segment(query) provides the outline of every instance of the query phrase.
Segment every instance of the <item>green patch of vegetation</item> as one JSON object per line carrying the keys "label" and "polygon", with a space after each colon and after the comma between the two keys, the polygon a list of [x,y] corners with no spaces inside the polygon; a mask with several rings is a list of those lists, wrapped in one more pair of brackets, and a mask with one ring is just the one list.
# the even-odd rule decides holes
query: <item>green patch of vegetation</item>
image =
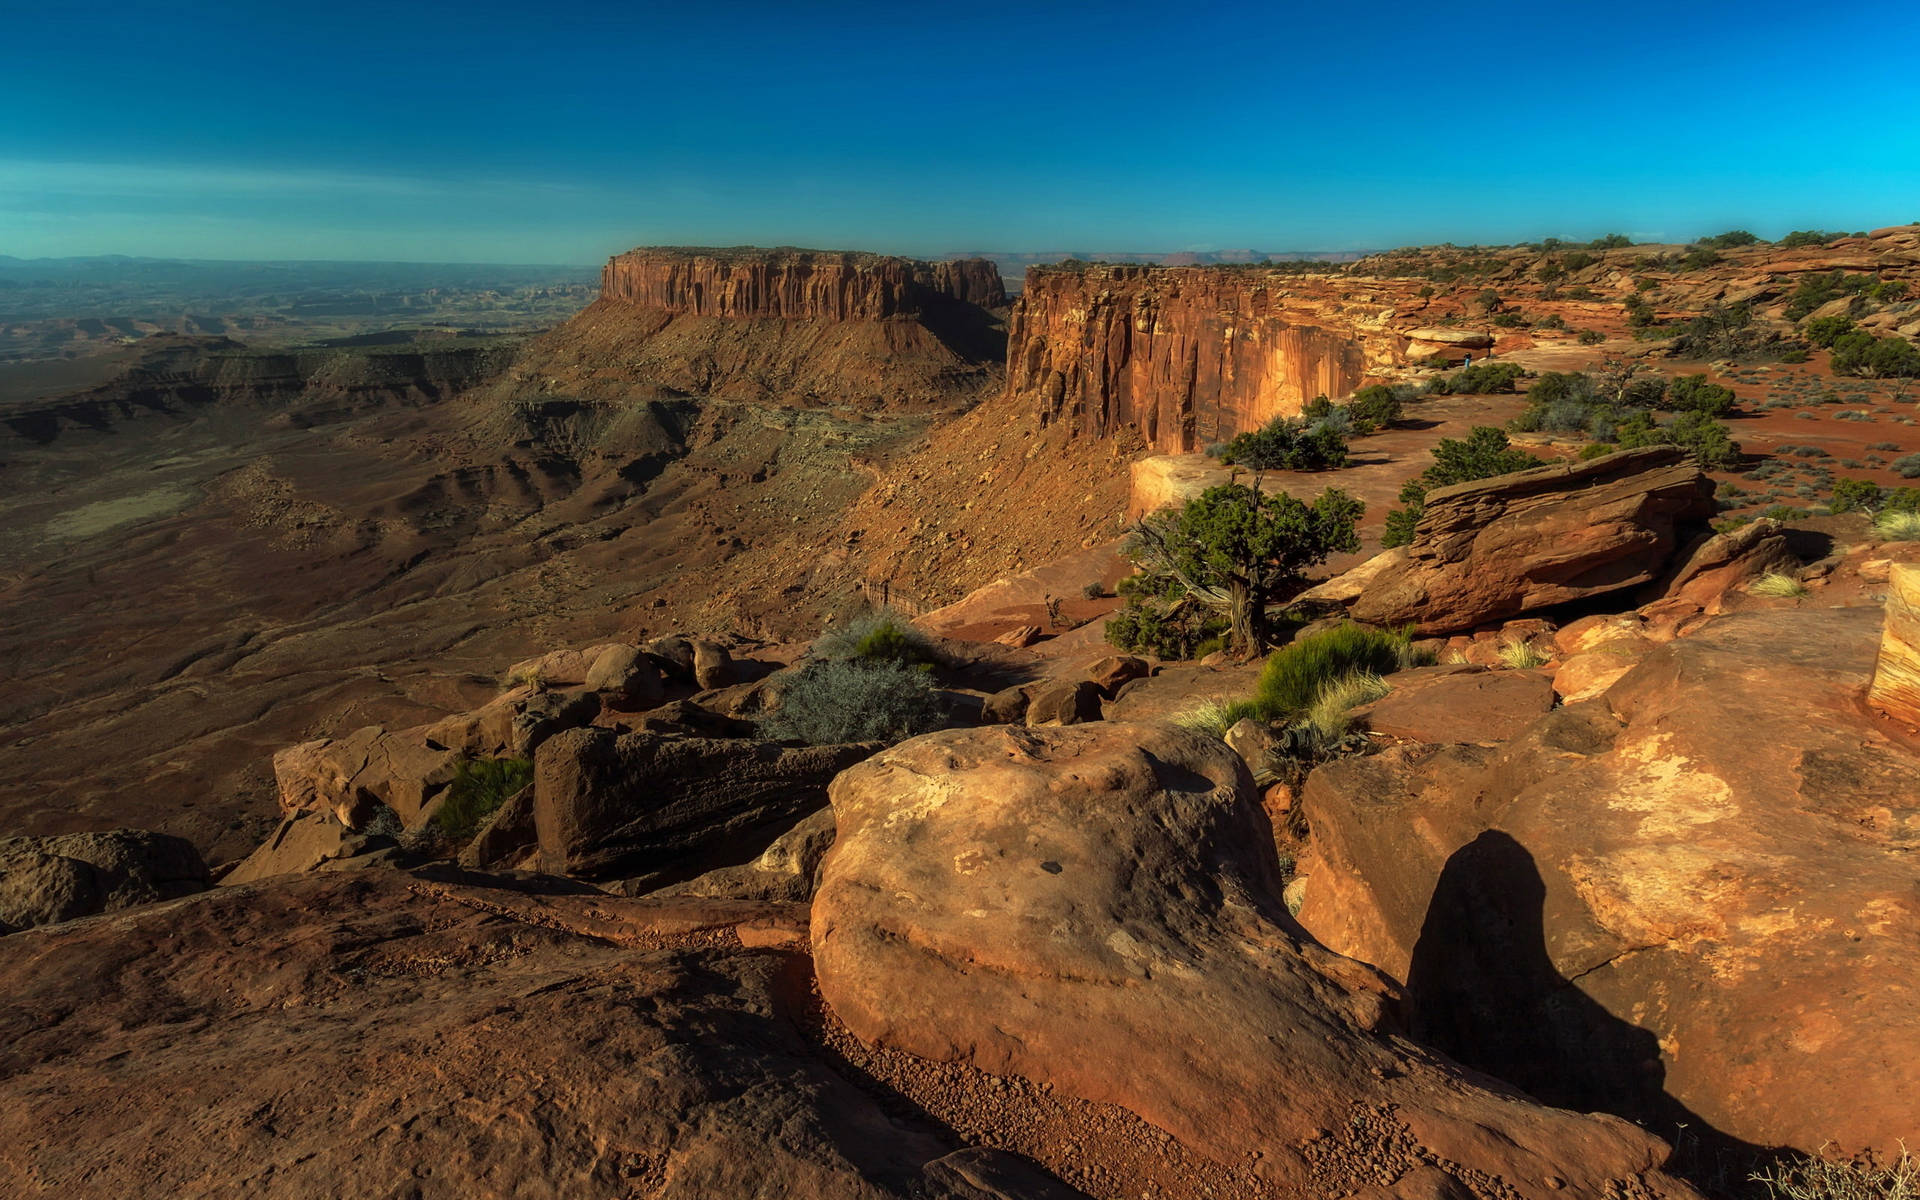
{"label": "green patch of vegetation", "polygon": [[1221,632],[1215,623],[1223,616],[1234,650],[1249,654],[1264,648],[1268,640],[1267,608],[1299,591],[1306,581],[1305,571],[1335,554],[1359,549],[1355,527],[1365,505],[1339,489],[1328,489],[1309,504],[1285,493],[1263,494],[1255,488],[1232,482],[1210,488],[1183,506],[1154,514],[1136,525],[1124,549],[1140,569],[1123,591],[1128,607],[1106,626],[1109,641],[1124,648],[1158,650],[1155,641],[1192,645]]}
{"label": "green patch of vegetation", "polygon": [[1728,249],[1754,245],[1762,241],[1755,234],[1743,229],[1736,229],[1703,239],[1696,244],[1714,249]]}
{"label": "green patch of vegetation", "polygon": [[817,659],[805,664],[778,688],[778,709],[760,725],[763,733],[778,740],[795,740],[815,745],[868,741],[896,741],[944,727],[948,715],[926,669],[893,659]]}
{"label": "green patch of vegetation", "polygon": [[1806,585],[1796,577],[1779,571],[1770,571],[1757,578],[1747,589],[1753,595],[1769,598],[1799,598],[1809,594]]}
{"label": "green patch of vegetation", "polygon": [[1704,373],[1676,377],[1665,390],[1665,406],[1677,411],[1688,412],[1699,412],[1711,417],[1724,417],[1732,411],[1736,398],[1735,393],[1723,386],[1708,383]]}
{"label": "green patch of vegetation", "polygon": [[1359,670],[1329,681],[1321,686],[1305,713],[1305,723],[1322,744],[1336,743],[1348,734],[1352,725],[1351,711],[1355,708],[1382,698],[1391,688],[1376,672]]}
{"label": "green patch of vegetation", "polygon": [[1503,642],[1496,651],[1502,666],[1512,669],[1532,669],[1542,665],[1548,661],[1547,656],[1539,651],[1528,638],[1512,638]]}
{"label": "green patch of vegetation", "polygon": [[1728,427],[1699,412],[1682,412],[1665,424],[1656,422],[1651,413],[1639,412],[1620,422],[1616,431],[1617,444],[1623,449],[1660,445],[1674,445],[1684,450],[1705,470],[1725,470],[1737,466],[1742,456],[1742,447],[1732,439]]}
{"label": "green patch of vegetation", "polygon": [[1484,363],[1465,368],[1448,377],[1437,377],[1427,382],[1426,391],[1435,394],[1465,394],[1469,395],[1507,393],[1515,391],[1517,382],[1526,372],[1518,363],[1504,362]]}
{"label": "green patch of vegetation", "polygon": [[1579,333],[1577,341],[1583,345],[1598,345],[1606,340],[1605,335],[1597,330],[1584,330]]}
{"label": "green patch of vegetation", "polygon": [[444,799],[433,817],[434,824],[448,842],[460,844],[470,840],[486,820],[506,801],[532,781],[533,765],[529,759],[508,757],[496,759],[466,759],[457,764],[454,777],[447,787]]}
{"label": "green patch of vegetation", "polygon": [[1829,509],[1833,513],[1838,514],[1854,511],[1874,512],[1880,507],[1885,495],[1884,490],[1877,484],[1869,480],[1853,479],[1844,479],[1836,482],[1833,486]]}
{"label": "green patch of vegetation", "polygon": [[1849,275],[1843,270],[1837,269],[1829,273],[1804,275],[1789,299],[1784,314],[1791,320],[1797,321],[1819,308],[1837,299],[1848,297],[1861,298],[1879,281],[1874,277],[1867,275]]}
{"label": "green patch of vegetation", "polygon": [[1893,460],[1890,468],[1901,478],[1920,478],[1920,453],[1903,455]]}
{"label": "green patch of vegetation", "polygon": [[1897,511],[1889,509],[1882,512],[1875,518],[1874,527],[1876,534],[1883,539],[1894,541],[1909,541],[1920,540],[1920,510],[1909,510]]}
{"label": "green patch of vegetation", "polygon": [[1811,230],[1792,231],[1776,243],[1781,248],[1823,247],[1847,235],[1840,233]]}
{"label": "green patch of vegetation", "polygon": [[1837,374],[1863,375],[1887,379],[1920,379],[1920,349],[1904,338],[1896,336],[1876,337],[1864,331],[1854,330],[1838,335],[1832,343],[1831,368]]}
{"label": "green patch of vegetation", "polygon": [[1349,460],[1345,437],[1335,423],[1327,419],[1313,420],[1304,416],[1276,418],[1261,429],[1238,435],[1219,450],[1218,457],[1222,464],[1245,466],[1254,470],[1320,471],[1345,467]]}
{"label": "green patch of vegetation", "polygon": [[1414,663],[1410,631],[1389,632],[1354,624],[1345,624],[1298,640],[1271,653],[1263,666],[1248,704],[1248,714],[1262,721],[1291,721],[1306,715],[1326,687],[1361,672],[1382,676]]}
{"label": "green patch of vegetation", "polygon": [[938,664],[939,656],[932,640],[901,614],[883,608],[859,615],[823,633],[811,646],[810,655],[817,659],[850,660],[927,665]]}
{"label": "green patch of vegetation", "polygon": [[1398,495],[1402,508],[1388,512],[1382,544],[1388,547],[1409,544],[1424,507],[1427,494],[1432,490],[1454,484],[1487,478],[1543,465],[1543,460],[1525,452],[1513,449],[1506,434],[1496,427],[1480,426],[1471,429],[1465,439],[1442,439],[1432,450],[1434,462],[1418,476],[1404,483]]}

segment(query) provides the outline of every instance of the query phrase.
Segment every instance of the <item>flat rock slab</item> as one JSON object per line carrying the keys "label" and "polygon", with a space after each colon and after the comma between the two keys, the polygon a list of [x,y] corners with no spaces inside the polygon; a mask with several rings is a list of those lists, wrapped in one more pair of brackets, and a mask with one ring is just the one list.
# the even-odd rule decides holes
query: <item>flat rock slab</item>
{"label": "flat rock slab", "polygon": [[1532,670],[1496,671],[1439,667],[1400,672],[1386,678],[1393,690],[1384,698],[1355,711],[1373,733],[1414,741],[1439,744],[1503,742],[1521,733],[1552,708],[1555,698],[1552,678]]}

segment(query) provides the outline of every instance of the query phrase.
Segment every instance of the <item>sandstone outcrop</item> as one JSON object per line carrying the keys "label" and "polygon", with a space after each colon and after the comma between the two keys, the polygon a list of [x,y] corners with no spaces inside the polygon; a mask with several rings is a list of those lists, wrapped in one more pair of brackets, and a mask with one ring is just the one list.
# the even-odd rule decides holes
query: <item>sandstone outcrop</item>
{"label": "sandstone outcrop", "polygon": [[692,900],[658,903],[524,886],[471,887],[382,870],[290,878],[198,896],[172,906],[0,938],[0,1192],[10,1197],[190,1196],[290,1200],[353,1196],[576,1198],[871,1200],[1071,1200],[1082,1195],[1024,1159],[905,1118],[853,1081],[808,1003],[803,908]]}
{"label": "sandstone outcrop", "polygon": [[1889,569],[1883,633],[1869,700],[1875,708],[1909,727],[1920,727],[1920,565],[1894,564]]}
{"label": "sandstone outcrop", "polygon": [[354,831],[342,825],[331,812],[305,809],[283,819],[273,834],[220,880],[223,886],[242,885],[281,875],[360,868],[390,862],[394,856],[392,842],[385,838]]}
{"label": "sandstone outcrop", "polygon": [[1385,679],[1391,690],[1385,697],[1353,712],[1376,735],[1432,743],[1477,743],[1505,741],[1524,730],[1551,709],[1555,700],[1552,680],[1535,671],[1490,671],[1474,667],[1442,666],[1396,672]]}
{"label": "sandstone outcrop", "polygon": [[869,321],[916,315],[948,301],[993,308],[1007,302],[997,267],[988,259],[966,259],[935,263],[859,252],[655,247],[638,249],[611,257],[602,272],[602,300],[671,314],[729,319],[774,318],[794,320]]}
{"label": "sandstone outcrop", "polygon": [[208,870],[197,850],[183,838],[141,830],[122,829],[109,832],[0,839],[0,935],[19,928],[56,923],[196,893],[208,887]]}
{"label": "sandstone outcrop", "polygon": [[1913,887],[1912,856],[1920,841],[1920,755],[1867,721],[1863,704],[1879,631],[1878,612],[1864,609],[1769,609],[1722,616],[1686,638],[1651,648],[1597,699],[1561,707],[1501,748],[1395,749],[1320,767],[1304,791],[1319,856],[1299,918],[1324,943],[1406,980],[1416,1036],[1553,1104],[1606,1111],[1764,1146],[1893,1151],[1915,1132],[1912,1098],[1920,1089],[1920,1063],[1888,1050],[1920,1035],[1920,904]]}
{"label": "sandstone outcrop", "polygon": [[1368,349],[1353,329],[1327,322],[1312,309],[1290,308],[1283,280],[1254,272],[1214,269],[1096,266],[1079,269],[1030,269],[1025,290],[1014,306],[1008,341],[1007,395],[1034,396],[1049,421],[1063,423],[1088,436],[1109,436],[1131,426],[1155,449],[1182,453],[1258,428],[1277,416],[1293,415],[1317,394],[1343,398],[1362,385],[1369,367]]}
{"label": "sandstone outcrop", "polygon": [[750,739],[702,738],[578,728],[543,743],[535,757],[534,816],[541,867],[550,873],[588,879],[617,879],[670,870],[681,875],[745,860],[801,817],[824,806],[827,784],[842,770],[873,753],[874,745],[786,747]]}
{"label": "sandstone outcrop", "polygon": [[1642,585],[1657,578],[1678,545],[1715,512],[1712,481],[1676,449],[1661,447],[1622,452],[1585,462],[1548,466],[1438,489],[1429,494],[1404,565],[1369,582],[1350,609],[1355,619],[1385,626],[1413,625],[1420,634],[1450,633],[1498,622],[1541,608]]}
{"label": "sandstone outcrop", "polygon": [[1307,940],[1282,908],[1271,836],[1244,764],[1220,743],[1167,726],[1107,725],[1041,730],[996,728],[928,735],[890,749],[839,777],[831,790],[839,832],[813,906],[812,939],[822,996],[863,1042],[1033,1080],[1073,1095],[1122,1105],[1218,1163],[1235,1164],[1281,1195],[1592,1197],[1692,1194],[1658,1170],[1667,1148],[1623,1121],[1544,1109],[1514,1093],[1488,1090],[1446,1062],[1392,1035],[1395,992],[1378,975]]}

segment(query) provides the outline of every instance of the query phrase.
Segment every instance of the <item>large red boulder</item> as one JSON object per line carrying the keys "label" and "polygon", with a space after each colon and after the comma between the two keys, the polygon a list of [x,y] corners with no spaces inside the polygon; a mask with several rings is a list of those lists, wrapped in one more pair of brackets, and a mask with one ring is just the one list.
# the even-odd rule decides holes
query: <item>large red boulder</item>
{"label": "large red boulder", "polygon": [[1318,858],[1299,918],[1324,943],[1407,981],[1416,1035],[1553,1103],[1604,1110],[1756,1144],[1890,1151],[1915,1134],[1920,1061],[1900,1050],[1920,1037],[1920,899],[1914,885],[1914,851],[1920,847],[1920,751],[1870,715],[1864,704],[1879,632],[1879,612],[1866,608],[1758,610],[1717,618],[1691,637],[1639,650],[1638,662],[1597,698],[1557,709],[1502,747],[1401,748],[1321,766],[1304,789]]}
{"label": "large red boulder", "polygon": [[1658,578],[1678,545],[1716,512],[1712,481],[1677,448],[1655,447],[1618,453],[1583,462],[1557,464],[1437,489],[1429,494],[1404,564],[1373,579],[1353,603],[1350,614],[1357,620],[1389,627],[1412,625],[1423,635],[1468,630],[1559,604],[1640,586]]}
{"label": "large red boulder", "polygon": [[1272,838],[1244,764],[1221,743],[1166,725],[1099,724],[1045,729],[986,728],[929,735],[892,748],[839,776],[831,789],[838,830],[814,901],[812,935],[821,995],[863,1042],[1033,1080],[1080,1098],[1121,1105],[1236,1174],[1237,1194],[1417,1196],[1690,1196],[1660,1169],[1667,1147],[1624,1121],[1551,1110],[1475,1077],[1395,1035],[1396,991],[1371,969],[1326,951],[1304,936],[1282,907]]}

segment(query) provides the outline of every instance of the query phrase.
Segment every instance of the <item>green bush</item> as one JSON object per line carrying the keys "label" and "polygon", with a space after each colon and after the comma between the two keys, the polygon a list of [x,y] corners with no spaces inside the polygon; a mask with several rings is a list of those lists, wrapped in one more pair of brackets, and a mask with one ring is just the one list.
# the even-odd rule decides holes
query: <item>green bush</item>
{"label": "green bush", "polygon": [[1345,440],[1337,428],[1328,421],[1280,417],[1259,430],[1235,436],[1220,452],[1219,461],[1227,465],[1239,464],[1254,470],[1271,469],[1305,471],[1336,469],[1347,465],[1348,455]]}
{"label": "green bush", "polygon": [[1448,377],[1437,377],[1427,383],[1427,391],[1438,394],[1491,394],[1516,391],[1515,383],[1526,373],[1518,363],[1504,362],[1484,363],[1465,368]]}
{"label": "green bush", "polygon": [[1588,248],[1598,250],[1625,248],[1634,244],[1627,235],[1616,233],[1610,233],[1588,243]]}
{"label": "green bush", "polygon": [[1912,487],[1899,487],[1886,494],[1882,502],[1882,509],[1886,512],[1920,513],[1920,488]]}
{"label": "green bush", "polygon": [[1404,411],[1404,402],[1413,394],[1413,388],[1406,386],[1369,385],[1355,392],[1346,406],[1356,429],[1385,427],[1401,419]]}
{"label": "green bush", "polygon": [[1346,624],[1300,639],[1271,653],[1263,665],[1245,714],[1264,721],[1290,721],[1306,714],[1327,685],[1361,672],[1384,675],[1411,663],[1411,631],[1389,632],[1354,624]]}
{"label": "green bush", "polygon": [[1780,248],[1799,248],[1813,246],[1823,246],[1845,235],[1820,231],[1807,230],[1790,232],[1776,243]]}
{"label": "green bush", "polygon": [[778,688],[778,708],[760,727],[767,736],[819,745],[864,741],[897,741],[943,727],[947,722],[946,710],[926,670],[902,662],[883,659],[822,659],[807,663]]}
{"label": "green bush", "polygon": [[1605,341],[1605,335],[1597,330],[1583,330],[1578,337],[1579,343],[1583,345],[1596,345]]}
{"label": "green bush", "polygon": [[1846,274],[1842,269],[1823,274],[1804,275],[1790,298],[1784,313],[1788,318],[1796,321],[1833,300],[1846,296],[1861,296],[1878,281],[1872,276]]}
{"label": "green bush", "polygon": [[1894,472],[1902,478],[1920,478],[1920,453],[1903,455],[1893,460],[1891,466]]}
{"label": "green bush", "polygon": [[1734,409],[1736,394],[1722,386],[1708,383],[1704,374],[1676,377],[1667,390],[1666,405],[1675,410],[1686,412],[1699,412],[1711,417],[1724,417]]}
{"label": "green bush", "polygon": [[1742,455],[1741,446],[1732,440],[1728,428],[1700,412],[1682,412],[1667,424],[1658,424],[1649,413],[1637,412],[1619,423],[1616,430],[1618,445],[1623,449],[1660,445],[1674,445],[1686,450],[1704,470],[1725,470],[1736,466]]}
{"label": "green bush", "polygon": [[508,757],[497,759],[465,759],[457,764],[454,777],[447,787],[444,800],[434,814],[433,823],[450,843],[463,843],[471,839],[485,821],[508,799],[532,782],[533,764],[529,759]]}
{"label": "green bush", "polygon": [[1755,234],[1743,229],[1736,229],[1712,237],[1701,239],[1699,244],[1715,249],[1725,249],[1755,245],[1761,241]]}
{"label": "green bush", "polygon": [[939,657],[932,640],[905,617],[888,609],[881,609],[859,615],[825,632],[811,644],[811,657],[822,659],[900,662],[910,664],[937,664]]}
{"label": "green bush", "polygon": [[1855,327],[1853,319],[1845,315],[1834,315],[1809,321],[1804,330],[1804,336],[1812,345],[1823,348],[1831,347],[1838,338],[1853,331]]}
{"label": "green bush", "polygon": [[1835,482],[1828,510],[1836,514],[1859,510],[1872,511],[1880,508],[1884,495],[1883,488],[1869,480],[1843,479]]}
{"label": "green bush", "polygon": [[1525,452],[1512,449],[1505,433],[1496,427],[1481,426],[1472,428],[1465,439],[1443,439],[1432,449],[1433,463],[1418,476],[1404,482],[1398,497],[1403,507],[1388,513],[1382,545],[1388,547],[1410,544],[1429,491],[1454,484],[1486,478],[1543,465],[1543,460]]}
{"label": "green bush", "polygon": [[1590,461],[1617,452],[1618,447],[1610,443],[1596,442],[1584,446],[1579,453],[1578,457],[1583,461]]}

